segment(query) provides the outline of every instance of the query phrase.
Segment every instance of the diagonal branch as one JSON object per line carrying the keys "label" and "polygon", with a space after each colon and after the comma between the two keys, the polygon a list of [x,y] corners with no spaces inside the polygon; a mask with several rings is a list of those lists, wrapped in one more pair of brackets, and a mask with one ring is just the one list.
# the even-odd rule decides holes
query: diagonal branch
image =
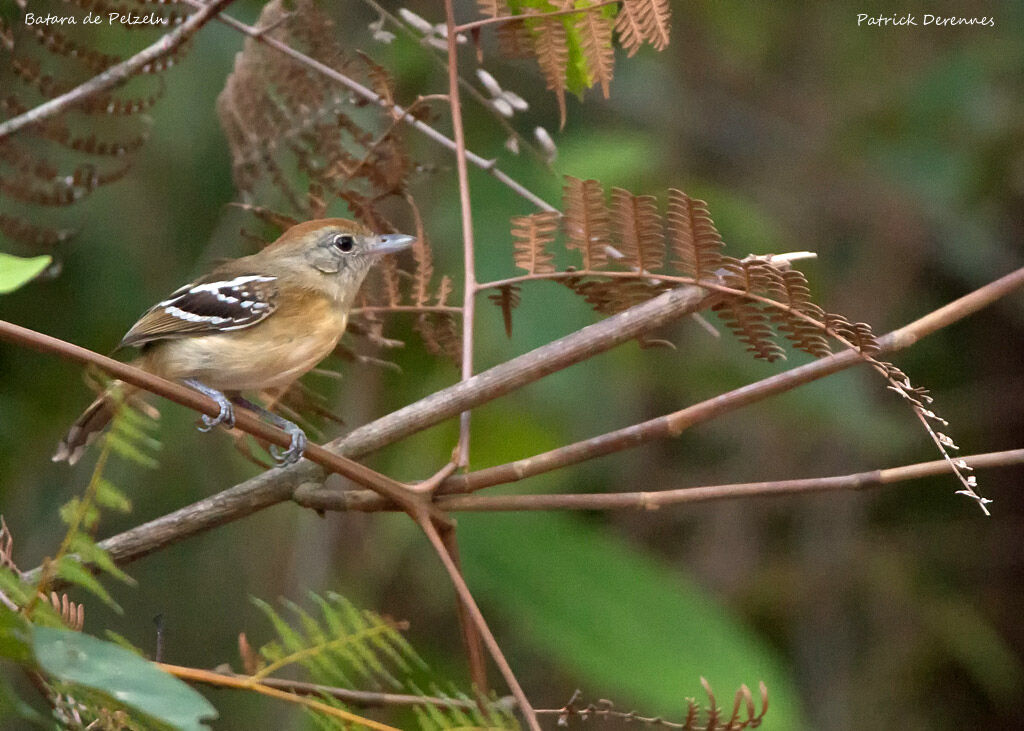
{"label": "diagonal branch", "polygon": [[[221,409],[212,399],[184,386],[167,380],[138,368],[50,336],[0,320],[0,338],[41,352],[53,354],[84,364],[95,365],[110,375],[204,414],[216,416]],[[306,459],[329,471],[342,475],[379,493],[408,508],[424,504],[423,498],[396,481],[351,460],[331,452],[316,444],[309,444],[305,451]],[[236,415],[235,428],[279,446],[288,447],[292,438],[284,431],[268,424],[246,410],[240,410]],[[432,508],[435,519],[446,520],[440,512]]]}
{"label": "diagonal branch", "polygon": [[199,682],[225,688],[251,691],[303,706],[309,709],[340,720],[346,724],[353,723],[358,727],[373,729],[377,731],[400,731],[396,728],[327,704],[303,695],[283,690],[266,683],[254,682],[250,677],[241,677],[195,668],[159,663],[154,663],[157,668],[178,678],[192,682]]}
{"label": "diagonal branch", "polygon": [[441,559],[459,598],[509,687],[531,731],[540,731],[540,727],[532,707],[488,626],[452,556],[448,552],[434,524],[426,515],[415,518]]}
{"label": "diagonal branch", "polygon": [[[359,428],[323,446],[337,454],[357,458],[453,417],[465,410],[486,403],[551,374],[694,312],[698,309],[705,293],[696,288],[683,288],[670,292],[501,364]],[[108,539],[101,544],[118,564],[126,563],[178,541],[243,517],[291,498],[294,491],[304,485],[320,486],[325,478],[324,470],[308,461],[263,473],[220,493]]]}
{"label": "diagonal branch", "polygon": [[[685,429],[771,396],[834,373],[864,361],[859,351],[846,350],[836,354],[772,376],[681,410],[524,459],[463,475],[453,475],[439,488],[439,492],[470,492],[490,486],[515,481],[643,444],[655,439],[679,436]],[[909,324],[878,339],[881,354],[903,349],[929,334],[971,314],[1024,285],[1023,267]]]}
{"label": "diagonal branch", "polygon": [[233,0],[210,0],[209,4],[193,3],[198,9],[180,26],[137,54],[116,65],[109,68],[75,88],[1,124],[0,129],[0,140],[28,126],[57,115],[93,95],[116,87],[138,73],[145,66],[171,53],[186,41]]}
{"label": "diagonal branch", "polygon": [[[495,485],[509,483],[641,445],[653,440],[678,436],[685,429],[723,415],[739,408],[864,362],[859,352],[846,350],[836,354],[766,378],[675,412],[526,458],[462,475],[452,475],[438,489],[439,494],[472,492]],[[1024,267],[988,284],[899,329],[879,338],[880,352],[892,352],[909,346],[928,334],[970,315],[1024,285]],[[373,494],[351,492],[344,498],[352,509],[358,504],[360,510],[382,509],[386,504]]]}
{"label": "diagonal branch", "polygon": [[[351,689],[282,678],[263,678],[258,681],[260,685],[299,695],[314,696],[330,696],[353,706],[366,708],[389,707],[403,708],[431,706],[443,709],[451,708],[472,711],[478,708],[477,702],[460,698],[392,693]],[[195,672],[186,677],[191,682],[219,686],[221,677],[225,677],[235,681],[247,681],[252,684],[252,676],[218,670],[211,671],[189,668]],[[507,709],[514,707],[510,697],[506,696],[495,701],[500,708]],[[160,668],[182,667],[160,664]]]}

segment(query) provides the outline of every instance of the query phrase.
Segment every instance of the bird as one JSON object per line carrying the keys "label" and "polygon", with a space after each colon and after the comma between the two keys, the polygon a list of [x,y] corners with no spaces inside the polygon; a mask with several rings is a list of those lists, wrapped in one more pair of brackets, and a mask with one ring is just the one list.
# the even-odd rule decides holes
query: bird
{"label": "bird", "polygon": [[[181,287],[146,311],[124,336],[117,348],[135,347],[141,352],[133,364],[151,373],[182,383],[215,400],[220,408],[217,416],[202,415],[201,432],[221,424],[230,429],[234,424],[234,404],[249,409],[284,430],[292,437],[286,451],[273,446],[270,451],[281,467],[300,460],[308,440],[301,427],[244,398],[242,392],[286,387],[332,352],[346,328],[348,316],[361,285],[373,264],[382,256],[408,248],[416,238],[405,234],[378,234],[359,223],[338,217],[297,223],[258,253],[224,262],[205,275]],[[60,442],[51,460],[73,465],[80,459],[89,443],[100,434],[135,388],[115,380],[77,419]]]}

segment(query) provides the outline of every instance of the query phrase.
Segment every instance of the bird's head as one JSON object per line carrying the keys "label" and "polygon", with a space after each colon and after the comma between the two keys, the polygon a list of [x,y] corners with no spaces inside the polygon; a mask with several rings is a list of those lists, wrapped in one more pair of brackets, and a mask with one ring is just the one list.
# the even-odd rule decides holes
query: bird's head
{"label": "bird's head", "polygon": [[403,234],[376,234],[358,222],[337,218],[331,218],[304,222],[291,227],[260,253],[273,257],[280,262],[287,261],[293,265],[312,267],[327,276],[336,275],[357,288],[374,262],[381,256],[408,248],[416,238]]}

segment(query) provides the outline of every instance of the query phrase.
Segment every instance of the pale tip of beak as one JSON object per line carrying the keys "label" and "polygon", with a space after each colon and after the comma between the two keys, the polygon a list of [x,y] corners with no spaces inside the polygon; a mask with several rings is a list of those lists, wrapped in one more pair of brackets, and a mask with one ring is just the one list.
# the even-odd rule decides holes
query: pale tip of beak
{"label": "pale tip of beak", "polygon": [[375,236],[372,252],[375,254],[388,254],[400,251],[406,249],[417,239],[413,236],[402,234],[387,234]]}

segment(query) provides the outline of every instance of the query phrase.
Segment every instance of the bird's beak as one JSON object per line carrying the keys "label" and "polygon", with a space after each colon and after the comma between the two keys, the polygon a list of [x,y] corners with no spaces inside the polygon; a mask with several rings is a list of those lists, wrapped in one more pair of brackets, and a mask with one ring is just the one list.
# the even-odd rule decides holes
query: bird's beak
{"label": "bird's beak", "polygon": [[397,252],[406,249],[417,239],[413,236],[402,234],[388,234],[376,236],[370,252],[375,255],[382,255]]}

